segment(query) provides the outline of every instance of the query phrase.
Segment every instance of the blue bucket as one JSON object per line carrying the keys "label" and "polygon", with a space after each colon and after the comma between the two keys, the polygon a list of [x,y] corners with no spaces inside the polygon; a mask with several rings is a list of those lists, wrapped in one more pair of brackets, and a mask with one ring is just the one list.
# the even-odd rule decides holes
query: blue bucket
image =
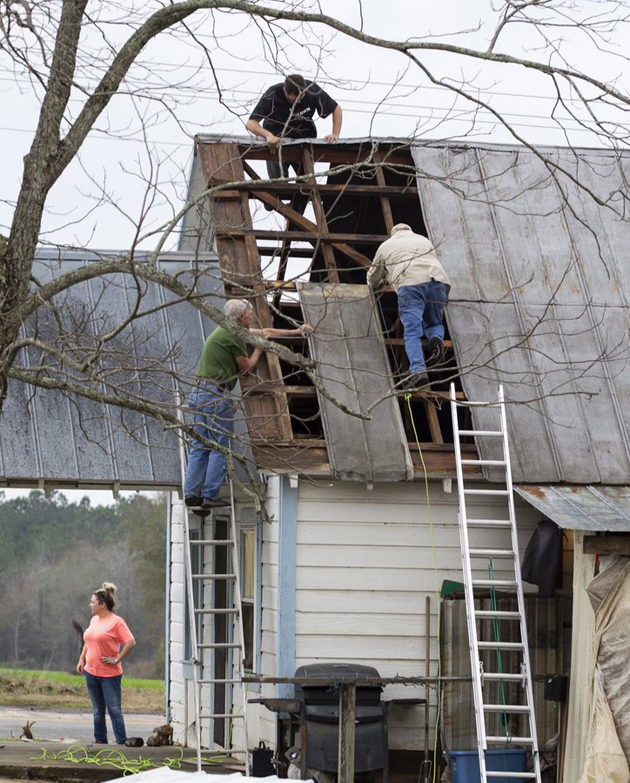
{"label": "blue bucket", "polygon": [[[448,756],[452,779],[452,783],[480,783],[479,757],[478,752],[474,751],[449,751]],[[523,772],[527,770],[527,764],[528,750],[519,748],[487,750],[485,754],[487,771]],[[527,778],[499,777],[492,779],[493,783],[526,783]]]}

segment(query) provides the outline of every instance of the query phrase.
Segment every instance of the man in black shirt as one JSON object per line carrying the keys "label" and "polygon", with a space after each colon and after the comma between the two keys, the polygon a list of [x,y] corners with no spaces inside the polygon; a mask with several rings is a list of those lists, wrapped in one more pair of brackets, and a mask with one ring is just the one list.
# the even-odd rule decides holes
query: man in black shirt
{"label": "man in black shirt", "polygon": [[[330,143],[338,140],[342,123],[342,109],[331,97],[314,82],[307,82],[302,75],[295,74],[287,76],[284,82],[274,85],[267,89],[252,112],[246,126],[251,133],[266,140],[271,149],[276,151],[284,138],[315,138],[317,134],[313,116],[316,111],[323,119],[332,114],[333,127],[331,133],[324,137],[324,141]],[[298,176],[302,173],[301,166],[283,162],[282,168],[278,160],[267,162],[269,178],[288,177],[290,164]],[[303,212],[309,197],[297,197],[295,205],[296,210]]]}

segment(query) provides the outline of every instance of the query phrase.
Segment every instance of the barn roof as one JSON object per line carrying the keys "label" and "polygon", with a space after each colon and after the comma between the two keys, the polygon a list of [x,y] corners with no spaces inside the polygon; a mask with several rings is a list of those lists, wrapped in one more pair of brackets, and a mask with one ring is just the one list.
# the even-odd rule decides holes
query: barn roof
{"label": "barn roof", "polygon": [[[412,148],[425,223],[453,284],[447,316],[467,397],[472,400],[494,399],[500,381],[511,404],[508,411],[515,480],[526,482],[619,483],[630,482],[630,320],[629,316],[630,288],[630,228],[625,211],[628,195],[629,156],[605,150],[547,149],[542,156],[525,149],[449,146]],[[476,425],[481,430],[490,412],[476,408]],[[492,451],[479,442],[482,456],[492,458]]]}
{"label": "barn roof", "polygon": [[[81,398],[80,405],[73,395],[37,388],[12,380],[0,422],[0,485],[25,487],[98,488],[129,489],[176,488],[181,485],[178,439],[148,416]],[[175,399],[175,376],[186,377],[194,374],[201,344],[212,324],[187,303],[166,305],[175,297],[157,285],[142,283],[142,311],[150,311],[123,330],[118,345],[126,354],[123,368],[117,374],[118,383],[136,388],[142,385],[151,399],[167,402]],[[106,331],[107,324],[117,325],[132,313],[136,300],[136,282],[132,276],[117,274],[96,278],[76,286],[55,300],[66,326],[73,323],[80,329]],[[102,252],[38,250],[32,274],[43,283],[71,269],[117,254],[113,251]],[[171,252],[160,256],[159,267],[171,274],[182,273],[183,279],[199,258],[188,252]],[[218,275],[208,274],[198,279],[200,288],[211,296],[222,289]],[[48,327],[41,315],[37,324],[38,334],[45,334]],[[32,363],[34,356],[21,353],[20,363]],[[212,265],[214,256],[201,259]]]}

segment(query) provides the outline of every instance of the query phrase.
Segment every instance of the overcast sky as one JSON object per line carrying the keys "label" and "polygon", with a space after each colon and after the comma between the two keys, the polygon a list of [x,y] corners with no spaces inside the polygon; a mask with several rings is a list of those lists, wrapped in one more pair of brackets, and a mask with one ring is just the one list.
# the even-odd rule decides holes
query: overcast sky
{"label": "overcast sky", "polygon": [[[280,79],[279,73],[295,70],[318,79],[341,104],[344,111],[343,136],[415,136],[432,139],[466,137],[472,140],[514,141],[489,113],[471,114],[472,105],[431,84],[423,73],[400,54],[368,46],[320,27],[308,30],[295,24],[285,25],[273,52],[261,36],[258,26],[239,14],[222,14],[192,16],[188,31],[179,29],[176,36],[164,34],[147,47],[126,81],[126,90],[151,96],[152,101],[118,95],[84,145],[80,157],[68,169],[50,195],[42,240],[81,246],[121,249],[133,239],[138,215],[144,207],[144,182],[150,170],[159,182],[159,193],[146,222],[156,228],[183,203],[196,132],[245,134],[244,123],[261,90]],[[416,0],[368,0],[361,5],[355,0],[323,0],[322,9],[377,36],[398,40],[423,37],[470,47],[487,47],[496,17],[489,0],[442,0],[438,3],[420,3]],[[437,77],[472,81],[482,97],[507,116],[517,132],[534,143],[565,144],[565,133],[549,119],[553,98],[550,83],[539,74],[521,67],[507,67],[441,53],[429,53],[421,58]],[[14,199],[21,179],[21,159],[28,149],[39,111],[36,92],[24,74],[14,77],[7,68],[0,77],[3,110],[0,137],[3,148],[2,198]],[[624,73],[625,60],[604,54],[583,35],[550,28],[548,35],[565,37],[564,50],[574,65],[603,79],[616,80]],[[532,28],[521,25],[505,31],[496,50],[539,59],[541,39]],[[581,4],[587,11],[602,13],[613,5],[590,0]],[[572,137],[575,143],[594,146],[592,135],[577,130]],[[122,40],[130,31],[119,25],[107,29],[108,37]],[[10,223],[11,205],[4,203],[0,211],[1,231]],[[621,28],[611,36],[620,56],[626,29]],[[221,101],[208,62],[210,56],[223,93]],[[318,122],[320,136],[330,131],[329,119]],[[102,189],[108,194],[111,204],[97,205]],[[78,93],[70,108],[76,116],[82,96]],[[150,247],[156,241],[151,236],[143,245]]]}
{"label": "overcast sky", "polygon": [[[50,194],[41,241],[101,249],[125,249],[134,238],[138,216],[146,209],[146,178],[151,175],[158,184],[143,230],[159,228],[184,202],[195,133],[245,134],[244,124],[262,89],[295,70],[319,81],[342,106],[344,113],[343,136],[414,136],[426,139],[466,138],[472,141],[515,142],[488,112],[472,114],[472,105],[433,85],[422,71],[398,53],[368,46],[318,26],[309,30],[296,24],[276,25],[277,41],[260,35],[267,27],[234,13],[192,16],[188,30],[161,36],[148,46],[125,82],[126,94],[116,96],[74,161]],[[577,144],[594,147],[597,141],[571,121],[558,124],[549,117],[555,102],[550,81],[530,69],[498,65],[442,53],[422,54],[422,62],[437,77],[474,85],[480,97],[506,116],[521,137],[535,144]],[[415,0],[321,0],[322,9],[374,35],[397,40],[428,38],[462,46],[486,48],[497,17],[490,0],[442,0],[432,3]],[[40,94],[24,74],[14,74],[1,55],[0,96],[3,111],[0,131],[3,159],[0,231],[6,232],[11,220],[11,206],[20,186],[22,162],[37,122]],[[627,92],[625,52],[629,31],[623,25],[609,34],[611,55],[585,34],[550,27],[545,32],[553,39],[563,37],[563,50],[570,64],[603,80],[610,80]],[[495,51],[544,60],[540,37],[533,28],[521,25],[506,29]],[[606,14],[615,4],[589,0],[585,2],[555,2],[555,6],[574,13]],[[119,21],[105,30],[109,40],[124,40],[130,29]],[[84,96],[76,92],[70,109],[76,117]],[[320,137],[331,130],[329,119],[318,122]],[[103,45],[88,28],[85,35],[94,47]],[[117,5],[92,2],[88,8],[115,9]],[[220,84],[221,98],[209,64],[209,56]],[[156,238],[148,236],[142,246],[153,247]],[[173,236],[166,249],[176,249],[177,237]],[[82,81],[89,86],[89,73],[83,72]],[[146,2],[144,8],[158,7],[157,3]]]}

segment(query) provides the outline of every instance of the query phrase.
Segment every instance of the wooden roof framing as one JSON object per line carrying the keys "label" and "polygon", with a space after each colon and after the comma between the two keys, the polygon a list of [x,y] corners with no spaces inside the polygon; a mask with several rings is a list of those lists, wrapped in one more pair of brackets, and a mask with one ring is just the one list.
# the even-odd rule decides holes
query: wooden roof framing
{"label": "wooden roof framing", "polygon": [[[394,222],[409,222],[421,213],[411,153],[389,143],[377,148],[372,142],[348,145],[290,144],[282,148],[282,159],[298,167],[301,182],[266,182],[252,163],[275,159],[266,146],[247,144],[238,139],[197,140],[196,148],[210,192],[210,214],[226,297],[244,296],[252,302],[259,326],[285,325],[279,322],[283,293],[296,290],[295,282],[286,279],[289,259],[310,259],[308,279],[312,282],[365,284],[365,272],[378,245],[386,239]],[[324,440],[296,431],[292,405],[308,402],[316,410],[316,390],[301,379],[285,379],[278,356],[268,352],[261,359],[257,375],[242,378],[243,406],[254,454],[260,469],[328,476],[332,474]],[[437,411],[445,402],[444,395],[413,394],[413,402],[422,415],[422,452],[430,475],[453,475],[454,453]],[[273,229],[258,220],[253,221],[249,203],[255,200],[287,220],[283,230]],[[399,323],[384,337],[398,365],[404,357],[402,333]],[[306,217],[294,208],[294,198],[307,189],[315,219]],[[277,258],[277,271],[273,277],[263,273],[262,259]],[[416,444],[408,444],[416,472],[421,471],[421,461]],[[320,163],[332,164],[332,172],[325,175],[316,169]],[[409,410],[402,409],[408,425]],[[477,452],[471,443],[471,456]]]}

